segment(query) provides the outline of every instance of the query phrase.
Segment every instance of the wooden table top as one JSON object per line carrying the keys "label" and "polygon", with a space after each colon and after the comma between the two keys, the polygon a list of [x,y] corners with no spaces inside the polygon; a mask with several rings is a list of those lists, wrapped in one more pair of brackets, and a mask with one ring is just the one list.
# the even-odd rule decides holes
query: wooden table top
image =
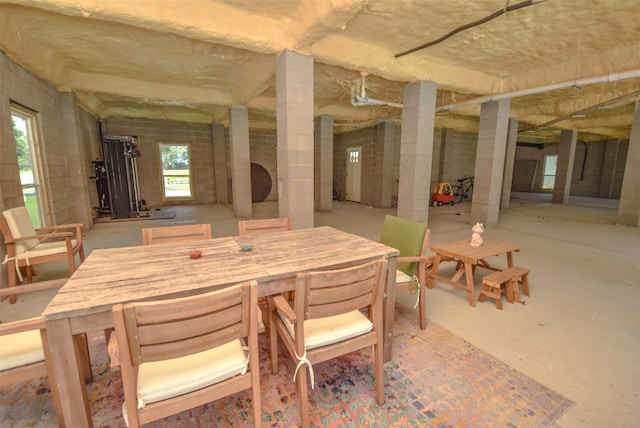
{"label": "wooden table top", "polygon": [[484,240],[483,245],[476,247],[470,245],[470,238],[464,240],[456,241],[432,246],[430,251],[468,263],[477,264],[479,260],[489,257],[520,250],[520,247],[512,244],[496,241],[488,240]]}
{"label": "wooden table top", "polygon": [[326,226],[309,229],[296,230],[274,234],[267,234],[244,236],[234,238],[239,245],[250,244],[252,249],[249,253],[260,266],[268,272],[270,280],[279,279],[289,277],[297,272],[322,269],[336,269],[348,266],[358,262],[370,261],[380,257],[393,257],[398,255],[398,250],[380,243]]}
{"label": "wooden table top", "polygon": [[[316,228],[241,237],[229,237],[179,244],[139,246],[94,250],[79,267],[50,303],[42,314],[45,321],[94,314],[109,311],[114,304],[126,302],[178,297],[210,291],[239,282],[254,279],[261,283],[295,276],[297,272],[308,270],[337,268],[361,261],[368,261],[380,257],[393,257],[398,255],[397,250],[379,243],[329,227]],[[188,254],[191,249],[202,250],[202,258],[192,260]],[[243,252],[240,247],[245,244],[251,245],[251,251]]]}

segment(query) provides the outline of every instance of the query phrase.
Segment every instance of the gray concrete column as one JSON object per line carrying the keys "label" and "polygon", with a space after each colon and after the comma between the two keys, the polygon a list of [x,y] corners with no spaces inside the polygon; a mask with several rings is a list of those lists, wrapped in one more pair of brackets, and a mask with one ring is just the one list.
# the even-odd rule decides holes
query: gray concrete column
{"label": "gray concrete column", "polygon": [[435,105],[437,86],[434,82],[426,81],[419,81],[407,85],[404,90],[402,120],[399,171],[398,203],[397,216],[428,224],[428,211],[430,195],[430,183],[432,160],[435,120]]}
{"label": "gray concrete column", "polygon": [[395,125],[393,121],[389,120],[376,125],[376,133],[373,157],[374,175],[372,184],[373,188],[373,198],[372,202],[374,207],[388,208],[392,206],[393,193],[394,187],[394,153],[395,131]]}
{"label": "gray concrete column", "polygon": [[507,136],[509,117],[510,99],[492,101],[482,104],[479,127],[475,167],[471,214],[471,223],[480,222],[489,227],[498,225],[498,221],[503,181]]}
{"label": "gray concrete column", "polygon": [[500,208],[503,209],[508,209],[510,205],[510,200],[514,165],[517,141],[518,125],[518,120],[514,119],[509,119],[506,147],[502,190]]}
{"label": "gray concrete column", "polygon": [[248,112],[246,107],[242,106],[230,106],[229,111],[230,153],[231,167],[231,180],[233,212],[237,218],[250,218],[252,214],[250,153],[248,117]]}
{"label": "gray concrete column", "polygon": [[604,156],[599,188],[598,193],[598,197],[603,198],[612,198],[612,188],[616,172],[618,160],[618,154],[620,147],[620,139],[611,139],[606,141],[605,151]]}
{"label": "gray concrete column", "polygon": [[630,136],[625,167],[617,218],[617,223],[632,226],[640,227],[640,103],[636,103]]}
{"label": "gray concrete column", "polygon": [[314,133],[313,124],[314,94],[313,57],[303,55],[285,49],[278,57],[276,63],[276,101],[277,123],[277,157],[278,173],[279,217],[289,217],[295,229],[314,228]]}
{"label": "gray concrete column", "polygon": [[315,119],[314,136],[314,166],[315,170],[314,179],[315,209],[319,211],[332,211],[333,207],[333,117],[328,115],[321,115]]}
{"label": "gray concrete column", "polygon": [[227,166],[225,135],[224,125],[219,123],[212,123],[212,130],[213,160],[216,198],[217,204],[229,204],[229,176]]}
{"label": "gray concrete column", "polygon": [[561,133],[558,151],[557,167],[552,198],[552,203],[567,203],[570,195],[570,187],[571,185],[577,138],[577,132],[573,130],[562,130]]}

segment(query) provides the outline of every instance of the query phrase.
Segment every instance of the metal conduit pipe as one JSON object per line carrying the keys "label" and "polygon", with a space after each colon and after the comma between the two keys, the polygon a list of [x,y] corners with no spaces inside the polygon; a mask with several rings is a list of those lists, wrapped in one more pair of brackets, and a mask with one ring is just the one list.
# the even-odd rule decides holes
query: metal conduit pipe
{"label": "metal conduit pipe", "polygon": [[370,98],[366,97],[365,82],[365,78],[368,73],[364,72],[361,72],[360,94],[358,96],[357,92],[356,87],[352,87],[352,91],[351,104],[356,107],[361,106],[367,106],[374,105],[394,107],[399,108],[403,108],[403,104]]}
{"label": "metal conduit pipe", "polygon": [[509,98],[513,98],[573,87],[580,87],[597,83],[610,82],[632,78],[640,77],[640,70],[631,70],[631,71],[612,73],[600,76],[580,79],[552,84],[540,87],[530,88],[518,91],[508,93],[492,95],[469,100],[458,103],[454,103],[438,107],[436,107],[436,112],[447,111],[455,109],[460,107],[472,105]]}

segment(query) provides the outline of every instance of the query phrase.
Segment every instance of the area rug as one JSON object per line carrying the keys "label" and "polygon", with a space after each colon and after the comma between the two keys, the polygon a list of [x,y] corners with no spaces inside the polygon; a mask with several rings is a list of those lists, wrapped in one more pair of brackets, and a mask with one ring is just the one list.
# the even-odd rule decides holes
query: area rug
{"label": "area rug", "polygon": [[[503,363],[432,322],[424,332],[415,327],[416,317],[400,313],[395,329],[394,358],[385,364],[385,403],[381,406],[376,405],[371,352],[358,352],[327,362],[314,365],[315,389],[310,390],[311,423],[315,427],[548,427],[573,406],[573,402]],[[260,334],[263,427],[299,427],[300,419],[295,386],[292,377],[295,367],[282,347],[280,354],[278,374],[270,374],[267,334]],[[0,427],[55,427],[55,417],[47,382],[45,378],[1,389]],[[119,372],[109,371],[102,333],[90,336],[94,382],[87,387],[95,427],[124,427],[121,411],[123,395]],[[253,427],[251,395],[247,391],[148,425],[154,427]]]}
{"label": "area rug", "polygon": [[129,221],[147,220],[166,219],[170,219],[175,218],[175,209],[172,207],[164,207],[160,208],[151,208],[140,211],[139,216],[135,217],[121,218],[112,218],[108,216],[102,217],[98,217],[94,219],[94,223],[107,223]]}

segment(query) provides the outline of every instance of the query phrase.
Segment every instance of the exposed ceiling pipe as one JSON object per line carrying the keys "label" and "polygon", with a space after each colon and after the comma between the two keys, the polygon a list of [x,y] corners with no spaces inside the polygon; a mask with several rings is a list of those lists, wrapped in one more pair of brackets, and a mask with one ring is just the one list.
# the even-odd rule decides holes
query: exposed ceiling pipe
{"label": "exposed ceiling pipe", "polygon": [[370,98],[366,97],[365,79],[368,72],[361,72],[360,93],[357,93],[357,85],[352,86],[352,93],[351,104],[356,107],[361,106],[368,106],[375,105],[393,107],[399,108],[403,108],[403,104],[387,101]]}
{"label": "exposed ceiling pipe", "polygon": [[491,101],[495,101],[508,98],[513,98],[546,92],[574,87],[578,88],[589,85],[606,82],[612,82],[632,78],[640,77],[640,70],[632,70],[625,72],[619,72],[595,77],[579,79],[571,81],[562,82],[539,87],[531,88],[513,92],[486,96],[465,101],[436,107],[436,112],[447,111],[466,106],[480,104]]}

